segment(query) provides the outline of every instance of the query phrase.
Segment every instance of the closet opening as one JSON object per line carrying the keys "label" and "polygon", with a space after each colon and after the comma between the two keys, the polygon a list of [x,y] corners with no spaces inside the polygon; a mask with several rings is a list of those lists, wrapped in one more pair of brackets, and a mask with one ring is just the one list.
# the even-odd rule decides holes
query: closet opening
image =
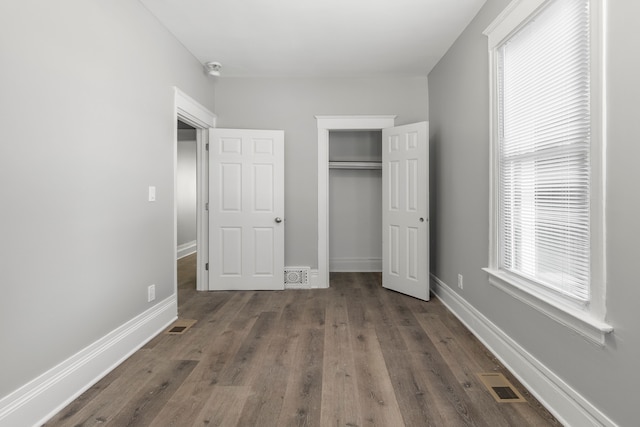
{"label": "closet opening", "polygon": [[[341,135],[338,131],[381,131],[381,142],[375,146],[380,147],[382,167],[381,201],[376,208],[382,210],[381,224],[376,230],[382,230],[384,244],[370,245],[376,248],[382,247],[382,286],[386,288],[424,300],[429,300],[429,236],[428,125],[426,121],[395,126],[395,116],[316,116],[318,128],[318,273],[315,280],[317,287],[329,287],[330,233],[329,212],[331,208],[329,186],[329,169],[330,133]],[[372,167],[374,162],[351,162],[349,158],[337,158],[333,156],[333,169],[341,167]],[[365,209],[359,204],[361,193],[357,192],[352,198],[358,201],[352,209],[357,213],[358,223],[364,222]],[[374,228],[363,233],[375,233]]]}
{"label": "closet opening", "polygon": [[329,248],[329,272],[382,272],[382,130],[329,130],[328,164],[329,172],[328,198]]}

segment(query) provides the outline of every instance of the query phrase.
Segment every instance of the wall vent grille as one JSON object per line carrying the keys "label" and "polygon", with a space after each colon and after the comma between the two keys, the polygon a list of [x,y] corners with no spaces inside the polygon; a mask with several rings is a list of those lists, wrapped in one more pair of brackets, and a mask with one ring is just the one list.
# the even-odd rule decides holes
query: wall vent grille
{"label": "wall vent grille", "polygon": [[285,289],[310,289],[309,277],[310,267],[285,267],[284,276],[285,280]]}

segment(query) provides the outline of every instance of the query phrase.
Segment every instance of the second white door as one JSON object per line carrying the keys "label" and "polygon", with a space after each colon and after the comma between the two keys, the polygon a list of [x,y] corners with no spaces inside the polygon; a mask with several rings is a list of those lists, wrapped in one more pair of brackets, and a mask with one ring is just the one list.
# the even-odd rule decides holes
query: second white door
{"label": "second white door", "polygon": [[383,184],[383,287],[390,289],[424,300],[429,300],[429,267],[428,178],[428,122],[420,122],[407,125],[383,129],[382,136]]}
{"label": "second white door", "polygon": [[209,290],[282,290],[284,286],[284,131],[273,130],[221,129],[210,129],[209,145]]}

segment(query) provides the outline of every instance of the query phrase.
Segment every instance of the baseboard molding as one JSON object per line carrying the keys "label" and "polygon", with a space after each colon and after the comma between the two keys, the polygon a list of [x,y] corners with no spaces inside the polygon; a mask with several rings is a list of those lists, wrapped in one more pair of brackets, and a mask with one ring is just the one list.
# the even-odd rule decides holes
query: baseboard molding
{"label": "baseboard molding", "polygon": [[382,258],[367,258],[351,257],[349,258],[330,258],[329,263],[329,272],[382,272]]}
{"label": "baseboard molding", "polygon": [[177,318],[177,296],[174,294],[129,321],[30,382],[0,400],[0,427],[25,426],[40,426],[117,366],[170,324]]}
{"label": "baseboard molding", "polygon": [[184,257],[192,254],[196,252],[197,248],[197,242],[198,241],[194,240],[193,241],[182,244],[177,246],[177,259],[180,259]]}
{"label": "baseboard molding", "polygon": [[565,426],[600,426],[615,427],[616,424],[586,399],[509,336],[436,276],[432,274],[431,279],[433,292],[452,313],[497,357],[540,402]]}

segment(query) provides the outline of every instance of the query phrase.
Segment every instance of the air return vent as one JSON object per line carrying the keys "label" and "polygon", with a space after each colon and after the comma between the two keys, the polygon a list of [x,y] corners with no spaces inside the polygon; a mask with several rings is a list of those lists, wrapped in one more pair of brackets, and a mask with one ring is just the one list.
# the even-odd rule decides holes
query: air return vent
{"label": "air return vent", "polygon": [[177,319],[174,323],[164,334],[169,334],[176,335],[183,334],[191,327],[197,322],[197,320],[189,319]]}
{"label": "air return vent", "polygon": [[526,401],[513,385],[505,378],[503,374],[494,372],[488,373],[478,373],[477,375],[482,382],[497,402],[505,403],[508,402],[512,403],[515,402],[524,402]]}
{"label": "air return vent", "polygon": [[310,289],[309,279],[309,275],[310,267],[286,267],[284,272],[285,280],[285,289]]}

